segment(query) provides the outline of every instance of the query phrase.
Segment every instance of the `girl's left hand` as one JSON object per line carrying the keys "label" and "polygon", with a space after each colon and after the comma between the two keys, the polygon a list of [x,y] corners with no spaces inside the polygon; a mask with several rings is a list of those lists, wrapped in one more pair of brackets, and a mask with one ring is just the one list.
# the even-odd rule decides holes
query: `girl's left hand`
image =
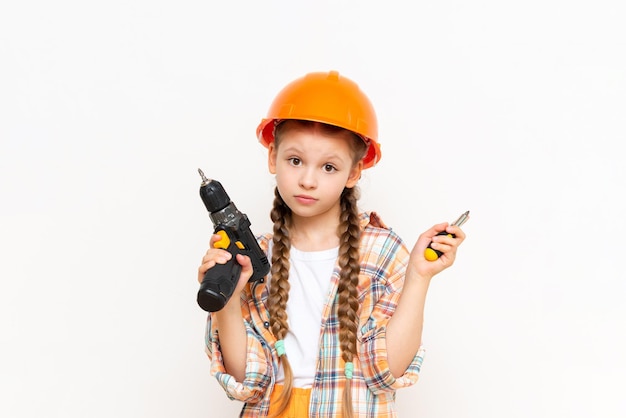
{"label": "girl's left hand", "polygon": [[[434,226],[420,235],[411,253],[409,263],[408,269],[412,269],[416,275],[424,279],[430,279],[436,274],[451,266],[455,261],[457,249],[464,240],[466,236],[464,232],[457,226],[445,223],[434,225]],[[425,250],[432,241],[431,247],[443,253],[438,259],[433,261],[428,261],[423,254]],[[436,235],[444,231],[455,236],[454,238],[447,235]]]}

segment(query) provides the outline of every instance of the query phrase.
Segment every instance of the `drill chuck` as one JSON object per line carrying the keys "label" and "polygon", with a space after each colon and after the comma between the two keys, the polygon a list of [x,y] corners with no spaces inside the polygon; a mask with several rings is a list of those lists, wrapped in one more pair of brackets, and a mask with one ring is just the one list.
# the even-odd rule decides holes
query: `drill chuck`
{"label": "drill chuck", "polygon": [[201,169],[197,169],[202,179],[202,183],[200,189],[200,196],[205,206],[209,213],[217,212],[223,209],[231,203],[230,199],[223,187],[218,181],[207,179]]}

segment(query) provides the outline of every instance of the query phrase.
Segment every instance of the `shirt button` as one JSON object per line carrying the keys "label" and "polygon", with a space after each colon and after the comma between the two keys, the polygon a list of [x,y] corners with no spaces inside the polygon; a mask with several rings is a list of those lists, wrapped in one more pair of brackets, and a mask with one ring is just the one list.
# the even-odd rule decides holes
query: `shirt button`
{"label": "shirt button", "polygon": [[270,324],[268,321],[265,321],[263,324],[265,328],[269,328]]}

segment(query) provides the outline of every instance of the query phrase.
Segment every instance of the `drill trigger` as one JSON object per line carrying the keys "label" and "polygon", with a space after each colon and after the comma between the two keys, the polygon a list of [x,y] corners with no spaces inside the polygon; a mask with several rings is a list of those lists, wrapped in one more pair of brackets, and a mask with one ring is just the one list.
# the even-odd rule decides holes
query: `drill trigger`
{"label": "drill trigger", "polygon": [[230,239],[226,231],[224,230],[219,230],[215,232],[215,233],[221,236],[221,239],[215,242],[213,245],[214,248],[227,249],[230,245]]}

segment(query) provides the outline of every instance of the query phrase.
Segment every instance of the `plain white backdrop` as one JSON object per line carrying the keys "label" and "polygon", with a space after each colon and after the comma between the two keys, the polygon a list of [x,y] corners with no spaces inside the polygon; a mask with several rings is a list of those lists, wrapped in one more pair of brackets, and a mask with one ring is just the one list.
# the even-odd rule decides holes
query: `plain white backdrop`
{"label": "plain white backdrop", "polygon": [[383,160],[361,178],[362,210],[374,210],[412,246],[421,231],[471,209],[472,218],[464,228],[468,235],[454,266],[434,279],[427,302],[425,337],[427,355],[419,384],[397,393],[400,417],[625,417],[623,377],[626,372],[626,278],[623,270],[625,225],[626,51],[625,9],[622,1],[441,1],[437,2],[311,1],[45,1],[27,0],[0,5],[0,416],[8,418],[235,417],[242,405],[229,401],[210,373],[203,347],[205,313],[196,305],[196,268],[206,248],[212,226],[198,195],[198,169],[221,181],[239,208],[250,216],[255,233],[267,232],[274,179],[267,172],[265,151],[256,141],[254,130],[277,92],[289,81],[311,71],[336,70],[358,82],[378,110]]}

